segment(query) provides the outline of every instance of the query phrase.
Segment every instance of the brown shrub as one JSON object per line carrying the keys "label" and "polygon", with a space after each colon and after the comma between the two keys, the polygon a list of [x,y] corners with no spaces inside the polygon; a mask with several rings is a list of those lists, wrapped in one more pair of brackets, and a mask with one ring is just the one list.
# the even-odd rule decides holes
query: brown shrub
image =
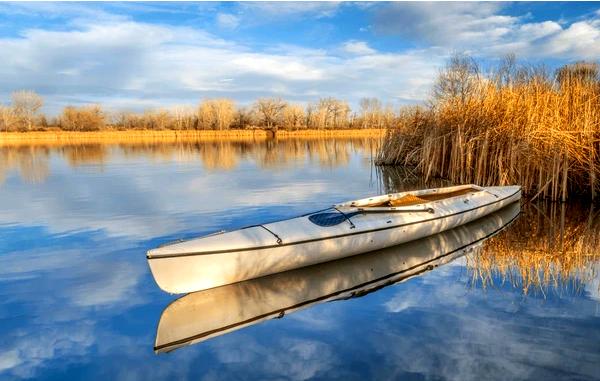
{"label": "brown shrub", "polygon": [[76,107],[71,106],[65,107],[62,114],[59,119],[60,127],[66,130],[77,131],[92,131],[99,130],[105,127],[105,115],[99,106],[95,105],[90,106]]}

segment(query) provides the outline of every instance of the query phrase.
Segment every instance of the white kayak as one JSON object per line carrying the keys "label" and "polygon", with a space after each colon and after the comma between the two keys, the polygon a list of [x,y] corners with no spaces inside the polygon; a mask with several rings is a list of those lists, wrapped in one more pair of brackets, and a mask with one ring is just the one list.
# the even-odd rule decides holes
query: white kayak
{"label": "white kayak", "polygon": [[520,186],[482,187],[474,185],[464,185],[451,187],[396,193],[351,201],[335,205],[329,209],[277,222],[252,226],[228,232],[221,232],[207,236],[165,245],[147,252],[147,259],[154,278],[161,289],[171,293],[184,293],[207,289],[380,249],[415,240],[453,228],[490,214],[522,198]]}
{"label": "white kayak", "polygon": [[180,347],[197,343],[270,319],[278,318],[323,302],[358,297],[392,284],[405,281],[449,262],[471,251],[496,234],[517,218],[520,211],[520,203],[514,203],[497,212],[463,226],[415,241],[370,253],[312,266],[189,294],[175,301],[165,308],[158,324],[154,349],[158,353],[171,351]]}

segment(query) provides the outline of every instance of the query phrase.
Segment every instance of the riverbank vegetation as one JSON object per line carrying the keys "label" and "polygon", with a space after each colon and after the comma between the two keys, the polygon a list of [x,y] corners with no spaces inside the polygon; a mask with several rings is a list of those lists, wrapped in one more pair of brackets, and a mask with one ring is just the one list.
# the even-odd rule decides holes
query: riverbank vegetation
{"label": "riverbank vegetation", "polygon": [[479,65],[469,57],[455,56],[441,73],[435,85],[432,98],[427,106],[404,109],[394,128],[389,130],[377,158],[377,164],[407,166],[426,179],[444,178],[456,183],[476,183],[482,185],[520,184],[527,195],[534,197],[538,195],[554,200],[564,200],[573,195],[584,195],[594,199],[598,191],[600,172],[600,77],[598,64],[580,63],[564,66],[551,73],[543,67],[519,66],[512,57],[507,58],[501,66],[484,75]]}
{"label": "riverbank vegetation", "polygon": [[7,105],[0,105],[0,132],[20,132],[54,130],[77,131],[128,130],[211,130],[222,131],[236,129],[302,130],[315,129],[325,130],[340,129],[380,129],[393,127],[397,120],[398,115],[390,105],[384,106],[382,102],[374,98],[361,99],[359,110],[353,112],[347,102],[334,98],[323,98],[306,106],[290,103],[279,98],[261,98],[248,107],[238,107],[231,99],[205,99],[196,106],[177,106],[166,109],[149,110],[139,113],[121,111],[113,113],[103,109],[100,105],[66,106],[58,116],[49,117],[39,112],[43,104],[42,97],[31,91],[18,91],[12,94],[12,102]]}

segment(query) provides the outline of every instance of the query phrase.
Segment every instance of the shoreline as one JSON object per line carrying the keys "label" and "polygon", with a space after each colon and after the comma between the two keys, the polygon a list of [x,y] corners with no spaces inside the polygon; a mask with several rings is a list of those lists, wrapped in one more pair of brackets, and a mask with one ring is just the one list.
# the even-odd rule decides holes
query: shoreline
{"label": "shoreline", "polygon": [[384,137],[386,129],[347,129],[325,130],[310,129],[300,130],[279,130],[275,131],[260,129],[253,129],[249,130],[118,130],[86,131],[67,131],[61,130],[18,132],[0,132],[0,146],[60,145],[77,144],[101,144],[179,142],[208,141],[238,141],[280,139],[311,138],[361,138]]}

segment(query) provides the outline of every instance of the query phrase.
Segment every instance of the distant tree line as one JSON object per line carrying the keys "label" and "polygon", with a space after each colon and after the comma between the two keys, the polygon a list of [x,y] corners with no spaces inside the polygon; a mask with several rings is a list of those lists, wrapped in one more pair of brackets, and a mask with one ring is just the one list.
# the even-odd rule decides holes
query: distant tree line
{"label": "distant tree line", "polygon": [[0,105],[0,131],[30,131],[34,130],[59,129],[71,131],[93,131],[107,129],[166,130],[217,130],[258,128],[295,130],[300,129],[386,128],[394,126],[400,114],[395,112],[391,105],[384,106],[382,102],[374,98],[361,99],[358,112],[353,112],[347,102],[332,97],[320,99],[305,106],[288,102],[280,98],[261,98],[249,107],[238,107],[232,99],[204,99],[197,107],[181,106],[165,109],[149,110],[142,113],[126,112],[107,112],[98,105],[74,106],[66,106],[60,115],[50,118],[40,113],[44,99],[34,91],[22,90],[13,93],[9,105]]}

